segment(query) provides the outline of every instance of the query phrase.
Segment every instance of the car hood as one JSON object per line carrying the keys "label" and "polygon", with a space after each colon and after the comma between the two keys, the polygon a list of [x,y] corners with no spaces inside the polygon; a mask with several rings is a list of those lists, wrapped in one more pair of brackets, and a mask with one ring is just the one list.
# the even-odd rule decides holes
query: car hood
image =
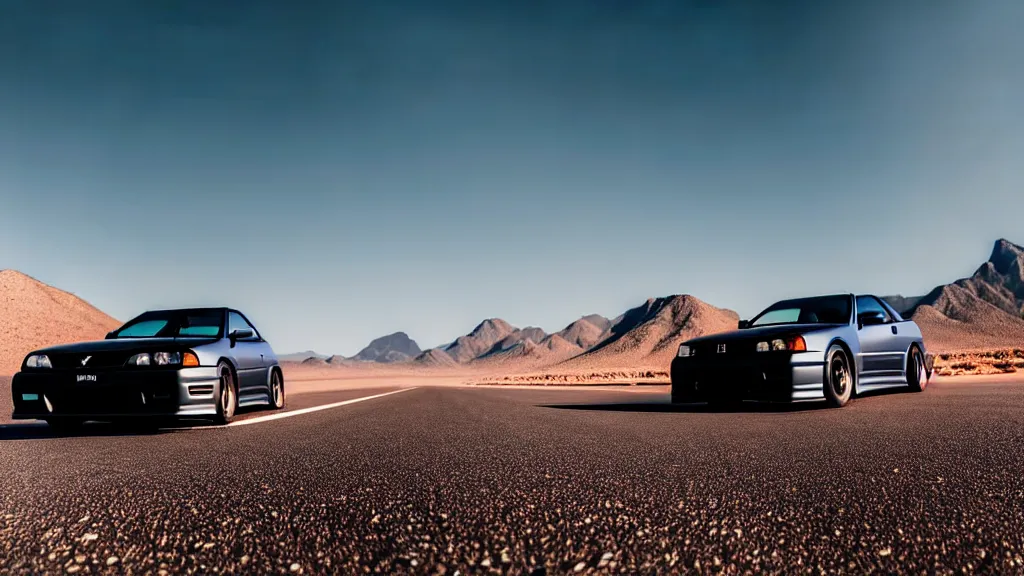
{"label": "car hood", "polygon": [[126,338],[81,342],[50,347],[34,351],[33,353],[52,354],[66,354],[108,352],[119,352],[135,350],[149,350],[161,348],[177,349],[183,347],[193,347],[214,342],[216,338],[200,337],[181,337],[179,338]]}
{"label": "car hood", "polygon": [[716,333],[689,340],[683,343],[688,345],[718,342],[745,341],[755,339],[764,340],[787,335],[802,334],[834,329],[843,326],[842,324],[816,324],[791,324],[759,327]]}

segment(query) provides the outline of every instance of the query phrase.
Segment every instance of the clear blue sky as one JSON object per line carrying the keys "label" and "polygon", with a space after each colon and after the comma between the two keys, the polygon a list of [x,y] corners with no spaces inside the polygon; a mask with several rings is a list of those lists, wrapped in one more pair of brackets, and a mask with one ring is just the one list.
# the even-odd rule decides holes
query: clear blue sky
{"label": "clear blue sky", "polygon": [[555,330],[585,313],[617,314],[649,297],[687,292],[747,316],[782,296],[839,291],[916,294],[974,271],[998,237],[1024,242],[1024,1],[711,2],[479,1],[184,2],[4,0],[0,29],[0,268],[14,268],[82,296],[122,321],[149,307],[227,304],[244,309],[280,350],[354,354],[373,337],[403,329],[425,347],[451,340],[488,316]]}

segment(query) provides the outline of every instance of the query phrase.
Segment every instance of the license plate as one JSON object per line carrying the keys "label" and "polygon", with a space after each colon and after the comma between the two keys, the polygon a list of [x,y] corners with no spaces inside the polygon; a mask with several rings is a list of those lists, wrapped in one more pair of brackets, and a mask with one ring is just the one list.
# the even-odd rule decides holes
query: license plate
{"label": "license plate", "polygon": [[76,376],[76,382],[97,382],[97,375],[90,375],[80,374]]}

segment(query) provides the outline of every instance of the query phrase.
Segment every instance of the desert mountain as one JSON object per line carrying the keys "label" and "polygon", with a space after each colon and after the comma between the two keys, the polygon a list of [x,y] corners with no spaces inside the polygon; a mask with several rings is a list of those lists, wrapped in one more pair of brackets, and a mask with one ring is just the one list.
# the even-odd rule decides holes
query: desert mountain
{"label": "desert mountain", "polygon": [[460,337],[443,349],[452,359],[459,363],[465,363],[484,355],[489,352],[500,342],[518,330],[501,319],[492,318],[483,321],[468,334]]}
{"label": "desert mountain", "polygon": [[596,314],[591,314],[581,318],[603,330],[606,330],[610,328],[612,324],[612,320],[600,315]]}
{"label": "desert mountain", "polygon": [[680,343],[690,338],[737,328],[739,317],[734,311],[714,307],[690,295],[677,295],[668,297],[648,299],[644,304],[628,311],[615,321],[609,329],[608,335],[595,347],[563,363],[567,367],[606,367],[611,366],[658,367],[662,370],[669,365]]}
{"label": "desert mountain", "polygon": [[121,323],[100,311],[76,296],[45,284],[14,270],[1,270],[0,275],[0,374],[11,374],[19,370],[25,355],[32,350],[48,346],[86,340],[102,339],[106,333],[118,327]]}
{"label": "desert mountain", "polygon": [[447,353],[440,349],[431,349],[423,352],[414,359],[412,363],[419,366],[430,367],[455,367],[459,365]]}
{"label": "desert mountain", "polygon": [[559,334],[555,333],[550,335],[541,342],[539,347],[547,351],[547,356],[552,359],[568,359],[585,351],[585,348],[576,345],[568,341]]}
{"label": "desert mountain", "polygon": [[375,339],[354,357],[353,360],[387,363],[399,362],[413,359],[421,353],[420,347],[405,332],[398,332]]}
{"label": "desert mountain", "polygon": [[921,328],[927,344],[937,351],[948,351],[1008,347],[1020,347],[1024,341],[1024,248],[1004,239],[996,242],[990,257],[971,277],[958,280],[954,283],[937,287],[921,299],[908,312]]}
{"label": "desert mountain", "polygon": [[513,332],[494,345],[491,349],[484,353],[481,357],[511,349],[517,345],[527,342],[532,342],[534,345],[540,343],[547,335],[542,329],[534,327],[528,327],[523,329],[513,328]]}
{"label": "desert mountain", "polygon": [[611,325],[611,321],[601,316],[595,315],[589,315],[573,322],[556,334],[569,343],[583,349],[588,349],[599,343],[603,339],[607,336]]}
{"label": "desert mountain", "polygon": [[507,348],[493,351],[480,357],[475,360],[475,364],[498,364],[532,362],[537,362],[544,359],[546,349],[538,345],[529,339],[522,339],[511,346]]}

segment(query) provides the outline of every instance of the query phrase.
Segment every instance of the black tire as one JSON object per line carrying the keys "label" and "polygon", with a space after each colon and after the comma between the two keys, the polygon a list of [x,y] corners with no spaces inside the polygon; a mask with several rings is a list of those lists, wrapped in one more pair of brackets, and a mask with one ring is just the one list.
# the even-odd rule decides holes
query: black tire
{"label": "black tire", "polygon": [[827,352],[824,372],[823,389],[826,402],[830,407],[838,408],[846,405],[852,396],[855,379],[855,368],[852,364],[849,356],[839,344],[833,344]]}
{"label": "black tire", "polygon": [[283,377],[279,371],[274,368],[271,373],[270,405],[272,409],[277,410],[283,409],[285,404],[285,393]]}
{"label": "black tire", "polygon": [[928,383],[928,376],[924,358],[918,347],[914,344],[910,349],[907,359],[906,374],[908,385],[911,391],[916,392],[920,392],[924,391]]}
{"label": "black tire", "polygon": [[220,381],[217,394],[217,404],[215,422],[218,424],[228,424],[233,420],[238,407],[238,397],[237,382],[234,371],[230,365],[226,361],[221,361],[218,365],[218,373],[220,377]]}
{"label": "black tire", "polygon": [[70,435],[76,435],[81,431],[84,421],[78,418],[60,417],[62,418],[51,418],[46,420],[47,424],[54,433],[61,436]]}

